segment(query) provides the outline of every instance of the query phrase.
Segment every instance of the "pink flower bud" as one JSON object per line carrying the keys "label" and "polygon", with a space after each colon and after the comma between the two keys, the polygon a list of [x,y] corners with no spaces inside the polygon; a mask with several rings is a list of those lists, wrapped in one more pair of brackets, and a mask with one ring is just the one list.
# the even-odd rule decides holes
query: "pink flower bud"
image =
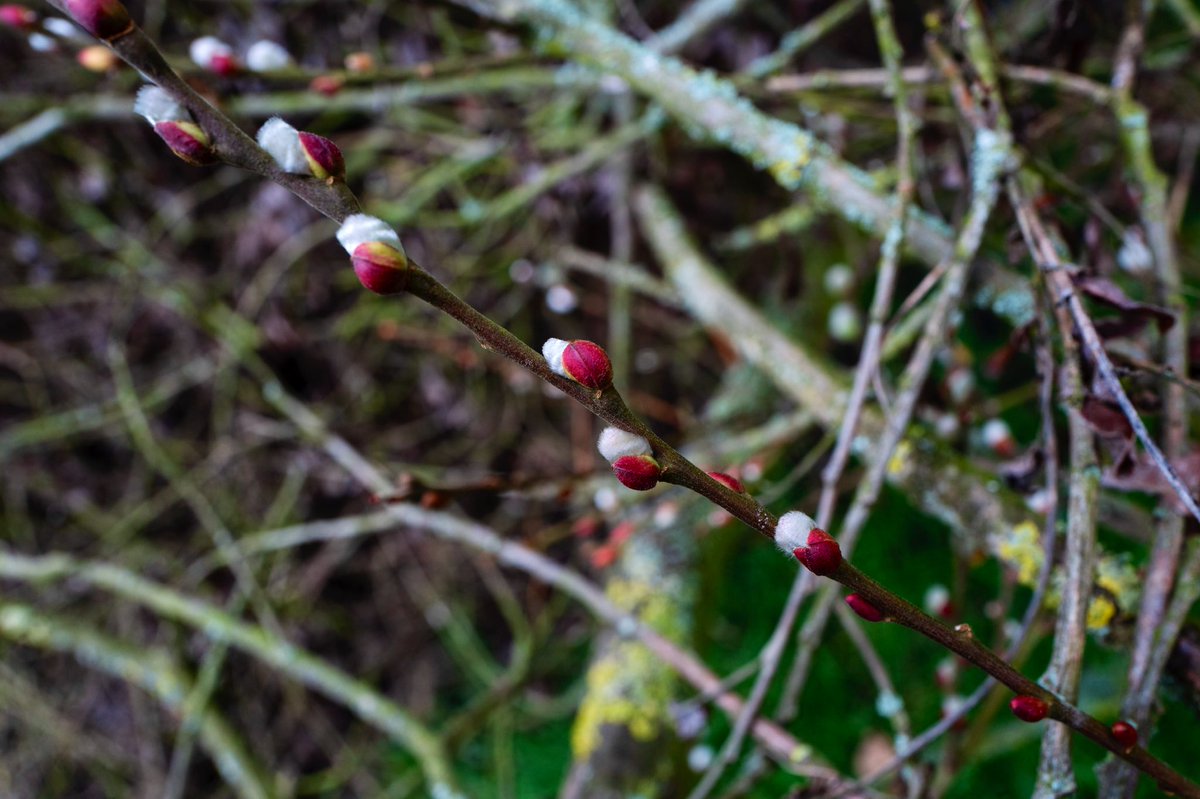
{"label": "pink flower bud", "polygon": [[383,242],[376,241],[362,244],[357,247],[351,257],[353,268],[363,286],[372,292],[383,295],[395,294],[404,291],[407,280],[407,259],[405,253]]}
{"label": "pink flower bud", "polygon": [[625,486],[633,490],[644,491],[654,488],[661,474],[661,468],[655,459],[648,455],[637,455],[618,458],[612,465],[615,476]]}
{"label": "pink flower bud", "polygon": [[1047,718],[1049,711],[1049,704],[1044,700],[1035,696],[1021,695],[1011,700],[1010,707],[1014,715],[1020,720],[1031,723],[1037,722]]}
{"label": "pink flower bud", "polygon": [[336,235],[339,242],[350,255],[357,276],[366,288],[378,294],[393,294],[403,290],[407,279],[407,259],[399,237],[391,226],[379,218],[364,214],[352,214],[344,220]]}
{"label": "pink flower bud", "polygon": [[1124,721],[1118,721],[1113,724],[1110,729],[1112,736],[1121,747],[1127,751],[1132,749],[1138,745],[1138,733],[1135,725]]}
{"label": "pink flower bud", "polygon": [[309,169],[314,176],[322,180],[341,179],[345,178],[345,163],[339,148],[330,140],[324,137],[301,130],[298,134],[298,140]]}
{"label": "pink flower bud", "polygon": [[31,30],[35,27],[39,16],[32,10],[24,6],[15,4],[0,5],[0,23],[20,30],[27,31]]}
{"label": "pink flower bud", "polygon": [[120,0],[65,0],[64,5],[67,12],[78,24],[95,37],[105,41],[111,41],[132,31],[134,24],[126,8]]}
{"label": "pink flower bud", "polygon": [[793,553],[797,560],[817,576],[830,576],[839,568],[843,560],[838,542],[822,530],[815,529],[808,535],[807,546],[794,549]]}
{"label": "pink flower bud", "polygon": [[328,97],[334,96],[340,92],[344,85],[344,79],[335,75],[320,75],[313,78],[308,87],[313,91]]}
{"label": "pink flower bud", "polygon": [[785,514],[779,519],[774,534],[776,545],[785,552],[794,556],[808,569],[819,576],[827,576],[833,573],[842,562],[840,547],[834,539],[816,526],[816,522],[804,512],[792,511]]}
{"label": "pink flower bud", "polygon": [[212,149],[210,140],[206,133],[195,123],[182,120],[157,122],[154,126],[155,131],[178,157],[190,164],[196,166],[210,165],[218,160]]}
{"label": "pink flower bud", "polygon": [[561,374],[590,389],[600,391],[611,385],[613,374],[612,365],[604,349],[592,342],[584,340],[576,340],[568,343],[562,354],[562,370]]}
{"label": "pink flower bud", "polygon": [[716,481],[720,483],[734,492],[739,494],[746,493],[744,485],[736,478],[726,473],[714,471],[706,473]]}
{"label": "pink flower bud", "polygon": [[213,73],[223,77],[228,77],[237,74],[241,69],[240,63],[233,54],[217,54],[212,57],[209,63],[208,67]]}
{"label": "pink flower bud", "polygon": [[189,57],[197,65],[216,74],[223,76],[228,76],[237,72],[240,67],[230,46],[216,37],[204,36],[193,41],[189,47]]}
{"label": "pink flower bud", "polygon": [[1008,425],[1003,419],[994,418],[986,422],[982,429],[982,437],[985,445],[989,447],[997,456],[1008,459],[1014,457],[1018,448]]}
{"label": "pink flower bud", "polygon": [[878,622],[882,621],[886,618],[883,612],[879,610],[858,594],[851,594],[844,598],[848,606],[860,617],[869,622]]}

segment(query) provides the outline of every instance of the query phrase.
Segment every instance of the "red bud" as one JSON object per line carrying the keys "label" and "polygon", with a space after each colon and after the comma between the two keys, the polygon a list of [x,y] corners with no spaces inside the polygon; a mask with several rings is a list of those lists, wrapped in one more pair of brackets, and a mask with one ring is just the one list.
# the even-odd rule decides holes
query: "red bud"
{"label": "red bud", "polygon": [[744,486],[739,480],[725,473],[713,471],[707,474],[712,478],[736,493],[746,493]]}
{"label": "red bud", "polygon": [[78,24],[95,37],[105,41],[111,41],[131,31],[135,25],[121,0],[65,0],[65,9]]}
{"label": "red bud", "polygon": [[158,122],[154,126],[154,130],[167,144],[176,155],[186,162],[195,166],[203,166],[215,163],[217,159],[208,136],[196,123],[179,120]]}
{"label": "red bud", "polygon": [[334,96],[340,92],[344,85],[344,80],[336,75],[318,75],[311,80],[309,88],[313,91],[328,97]]}
{"label": "red bud", "polygon": [[214,73],[223,77],[229,77],[234,75],[241,71],[241,66],[236,57],[230,54],[225,54],[219,53],[213,55],[207,64],[207,68]]}
{"label": "red bud", "polygon": [[1113,724],[1110,729],[1112,736],[1123,749],[1129,750],[1137,746],[1138,742],[1138,733],[1136,728],[1133,724],[1123,721],[1118,721]]}
{"label": "red bud", "polygon": [[343,179],[345,175],[345,163],[339,148],[329,139],[309,132],[299,131],[298,136],[300,145],[312,173],[316,177],[322,180],[333,178]]}
{"label": "red bud", "polygon": [[1044,700],[1035,696],[1021,695],[1011,700],[1010,707],[1014,715],[1020,720],[1032,723],[1040,721],[1046,718],[1049,712],[1049,704]]}
{"label": "red bud", "polygon": [[879,610],[858,594],[851,594],[844,598],[846,602],[857,615],[869,622],[879,622],[885,619],[884,613]]}
{"label": "red bud", "polygon": [[38,19],[36,12],[24,6],[15,4],[0,5],[0,23],[21,30],[29,31],[35,27]]}
{"label": "red bud", "polygon": [[661,474],[661,468],[655,459],[648,455],[619,457],[612,465],[615,476],[625,486],[633,490],[644,491],[654,488]]}
{"label": "red bud", "polygon": [[383,295],[395,294],[403,291],[407,281],[407,258],[403,251],[383,242],[373,241],[358,245],[351,256],[352,266],[362,285],[372,292]]}
{"label": "red bud", "polygon": [[589,389],[600,391],[611,385],[613,376],[612,365],[604,349],[592,342],[584,340],[576,340],[568,343],[563,352],[562,363],[567,376]]}
{"label": "red bud", "polygon": [[836,540],[820,529],[814,529],[809,534],[807,541],[807,546],[798,548],[793,551],[794,556],[810,571],[819,576],[828,576],[834,573],[841,564],[843,560],[839,545]]}

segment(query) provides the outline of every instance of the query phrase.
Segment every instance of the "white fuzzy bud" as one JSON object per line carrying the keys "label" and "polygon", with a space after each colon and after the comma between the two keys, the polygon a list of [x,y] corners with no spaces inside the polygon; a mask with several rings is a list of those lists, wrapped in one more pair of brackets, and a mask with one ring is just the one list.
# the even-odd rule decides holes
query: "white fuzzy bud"
{"label": "white fuzzy bud", "polygon": [[932,584],[927,589],[924,595],[923,601],[923,605],[926,612],[935,615],[941,615],[950,601],[950,593],[947,587],[941,584]]}
{"label": "white fuzzy bud", "polygon": [[94,39],[88,35],[79,27],[67,19],[56,17],[48,17],[43,20],[43,26],[46,31],[64,39],[79,41],[94,41]]}
{"label": "white fuzzy bud", "polygon": [[46,53],[58,51],[58,43],[55,39],[40,32],[32,32],[28,34],[27,42],[30,48],[36,52]]}
{"label": "white fuzzy bud", "polygon": [[600,454],[611,463],[622,457],[652,454],[652,447],[644,437],[613,427],[607,427],[601,432],[597,444]]}
{"label": "white fuzzy bud", "polygon": [[795,549],[807,546],[808,536],[817,526],[816,522],[808,515],[799,511],[790,511],[780,518],[775,530],[774,539],[777,546],[786,554],[791,556]]}
{"label": "white fuzzy bud", "polygon": [[862,329],[861,317],[857,308],[849,302],[838,302],[831,310],[827,322],[829,334],[836,340],[842,342],[851,342],[855,340],[861,335]]}
{"label": "white fuzzy bud", "polygon": [[1153,256],[1140,230],[1133,227],[1126,229],[1122,239],[1122,244],[1117,256],[1118,267],[1132,273],[1144,273],[1153,267]]}
{"label": "white fuzzy bud", "polygon": [[299,140],[298,130],[279,117],[272,117],[261,126],[257,134],[257,143],[269,153],[282,170],[293,174],[311,174],[311,170]]}
{"label": "white fuzzy bud", "polygon": [[848,293],[854,284],[855,272],[848,265],[840,263],[830,266],[823,276],[823,281],[825,289],[831,296],[840,297]]}
{"label": "white fuzzy bud", "polygon": [[403,247],[398,235],[390,225],[379,218],[364,214],[354,214],[347,217],[343,222],[336,235],[339,242],[349,254],[353,255],[358,246],[365,243],[374,242],[381,242],[403,252]]}
{"label": "white fuzzy bud", "polygon": [[233,54],[232,48],[224,42],[212,36],[205,36],[192,41],[189,47],[189,57],[197,65],[207,69],[211,69],[216,58],[231,58]]}
{"label": "white fuzzy bud", "polygon": [[1012,445],[1012,434],[1008,425],[1003,419],[994,418],[987,421],[982,428],[982,438],[986,446],[993,449]]}
{"label": "white fuzzy bud", "polygon": [[247,66],[251,71],[260,72],[278,70],[286,68],[292,64],[292,58],[288,51],[281,45],[269,40],[258,40],[247,49],[245,60]]}
{"label": "white fuzzy bud", "polygon": [[154,85],[145,85],[138,91],[134,105],[134,111],[145,118],[152,126],[161,122],[176,121],[190,121],[190,115],[173,97],[164,90]]}
{"label": "white fuzzy bud", "polygon": [[564,377],[569,377],[566,373],[563,364],[563,355],[569,342],[556,338],[550,338],[543,344],[542,353],[550,369],[557,374]]}

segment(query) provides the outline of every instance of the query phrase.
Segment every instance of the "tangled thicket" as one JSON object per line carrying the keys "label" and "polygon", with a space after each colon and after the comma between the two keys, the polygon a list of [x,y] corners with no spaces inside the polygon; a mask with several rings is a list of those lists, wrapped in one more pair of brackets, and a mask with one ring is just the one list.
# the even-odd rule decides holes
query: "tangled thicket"
{"label": "tangled thicket", "polygon": [[[1199,387],[1189,374],[1197,217],[1191,193],[1200,138],[1196,74],[1200,13],[1185,0],[1157,4],[824,2],[675,4],[549,0],[405,4],[130,4],[132,21],[215,111],[209,117],[169,85],[148,126],[132,110],[142,79],[113,55],[140,58],[110,0],[73,0],[32,9],[1,6],[0,317],[0,652],[0,794],[16,796],[718,796],[1152,795],[1156,781],[1192,796],[1200,634],[1188,622],[1200,585],[1195,506],[1200,464],[1189,426]],[[356,252],[353,270],[334,233],[356,205],[398,231],[404,249]],[[838,557],[813,570],[849,587],[808,576],[742,522],[813,562],[815,523],[841,539]],[[652,492],[624,490],[595,448],[600,420],[648,435],[601,444],[623,483]],[[370,269],[409,264],[392,298],[362,291]],[[288,164],[254,131],[277,115],[286,145],[305,137]],[[549,364],[520,347],[560,339]],[[112,51],[63,20],[61,10],[113,43]],[[1134,769],[1070,730],[1134,761]]]}

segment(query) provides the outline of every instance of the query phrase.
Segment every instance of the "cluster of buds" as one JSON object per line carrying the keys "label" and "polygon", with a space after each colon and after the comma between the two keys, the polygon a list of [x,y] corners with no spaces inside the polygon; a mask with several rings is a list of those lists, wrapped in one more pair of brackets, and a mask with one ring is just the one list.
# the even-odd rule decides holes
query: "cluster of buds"
{"label": "cluster of buds", "polygon": [[280,168],[288,173],[310,175],[322,180],[331,181],[345,178],[345,163],[339,148],[330,140],[316,134],[298,130],[280,118],[274,116],[262,125],[257,134],[258,144],[271,155]]}
{"label": "cluster of buds", "polygon": [[818,576],[828,576],[836,572],[843,560],[840,548],[836,540],[817,527],[816,522],[808,515],[799,511],[792,511],[783,515],[778,521],[774,535],[775,544],[783,551],[793,556],[804,566]]}
{"label": "cluster of buds", "polygon": [[584,340],[567,341],[551,337],[543,344],[542,353],[551,370],[557,374],[599,393],[612,385],[613,371],[611,362],[604,349],[595,343]]}
{"label": "cluster of buds", "polygon": [[135,112],[147,119],[153,126],[155,131],[178,157],[190,164],[200,166],[212,164],[218,160],[207,133],[193,121],[189,113],[167,92],[156,86],[144,86],[138,93],[134,107]]}
{"label": "cluster of buds", "polygon": [[662,473],[661,467],[652,455],[651,445],[644,437],[613,427],[608,427],[603,430],[598,440],[598,450],[605,459],[609,461],[618,480],[623,485],[633,490],[644,491],[654,488]]}
{"label": "cluster of buds", "polygon": [[[41,20],[37,13],[28,7],[17,4],[0,4],[0,23],[27,34],[29,47],[38,52],[58,52],[59,45],[58,39],[80,43],[92,41],[74,22],[58,17],[47,17]],[[78,63],[90,71],[103,72],[111,70],[119,63],[119,59],[109,47],[102,45],[82,46],[77,55]],[[130,27],[121,29],[126,32]]]}
{"label": "cluster of buds", "polygon": [[223,77],[235,75],[242,70],[243,66],[253,72],[267,72],[285,69],[294,64],[293,58],[286,48],[272,40],[259,40],[250,45],[245,54],[244,62],[238,59],[232,46],[218,38],[211,36],[203,36],[193,41],[189,47],[189,58],[201,68]]}
{"label": "cluster of buds", "polygon": [[350,255],[354,271],[364,287],[377,294],[388,295],[404,292],[408,275],[408,260],[398,235],[392,227],[379,218],[363,214],[352,214],[344,220],[336,235],[339,242]]}

